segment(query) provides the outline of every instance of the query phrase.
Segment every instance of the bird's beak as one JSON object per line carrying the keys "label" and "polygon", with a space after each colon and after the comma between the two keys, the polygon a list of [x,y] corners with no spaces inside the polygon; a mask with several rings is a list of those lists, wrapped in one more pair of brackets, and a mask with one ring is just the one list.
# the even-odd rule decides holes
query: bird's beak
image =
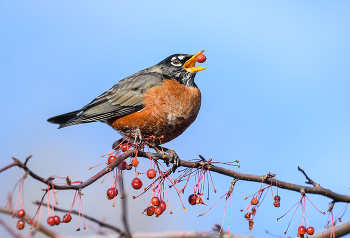
{"label": "bird's beak", "polygon": [[200,51],[194,55],[188,60],[186,61],[184,65],[185,69],[189,72],[196,72],[204,70],[205,68],[200,67],[202,66],[195,66],[196,61],[196,57],[200,54],[201,54],[205,51],[203,50],[204,51]]}

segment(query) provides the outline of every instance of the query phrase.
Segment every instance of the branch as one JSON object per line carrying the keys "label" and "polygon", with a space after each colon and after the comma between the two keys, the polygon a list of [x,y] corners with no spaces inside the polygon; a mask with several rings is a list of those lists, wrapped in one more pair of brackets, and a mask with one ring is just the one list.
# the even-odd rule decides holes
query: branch
{"label": "branch", "polygon": [[[192,167],[196,168],[201,167],[206,170],[208,170],[231,177],[237,179],[246,181],[250,181],[268,184],[274,186],[288,190],[299,192],[301,192],[303,189],[305,193],[322,195],[331,199],[335,202],[343,202],[350,203],[350,196],[342,195],[334,192],[328,189],[325,189],[321,187],[311,187],[303,186],[286,182],[279,180],[272,178],[266,178],[266,175],[262,176],[240,173],[233,170],[228,169],[221,167],[213,165],[210,162],[205,162],[201,161],[197,162],[193,162],[181,160],[179,165],[185,167]],[[164,154],[143,152],[139,151],[138,156],[142,157],[160,159],[169,161],[173,158],[169,155],[162,156]],[[203,166],[205,163],[210,166]]]}
{"label": "branch", "polygon": [[[17,161],[19,160],[15,161],[12,163],[0,169],[0,173],[14,166],[18,166],[18,162]],[[15,159],[14,157],[13,159]]]}
{"label": "branch", "polygon": [[125,231],[125,237],[128,238],[132,238],[132,237],[128,223],[127,214],[127,197],[124,188],[124,183],[123,178],[121,174],[121,172],[119,176],[120,180],[120,184],[122,199],[122,220],[124,225]]}
{"label": "branch", "polygon": [[[345,222],[344,222],[341,224],[334,227],[335,237],[341,237],[345,235],[350,233],[350,220]],[[315,233],[312,237],[313,238],[330,237],[331,237],[332,231],[332,227],[331,227],[324,231]]]}
{"label": "branch", "polygon": [[11,230],[11,226],[10,228],[5,222],[4,223],[2,219],[0,219],[0,226],[1,224],[4,228],[12,237],[17,238],[21,238],[21,235],[14,232],[12,228]]}
{"label": "branch", "polygon": [[[213,165],[211,161],[206,161],[201,158],[201,161],[193,162],[182,160],[180,161],[179,166],[195,168],[201,167],[203,169],[208,170],[237,179],[246,181],[261,182],[284,189],[299,192],[303,192],[311,194],[318,194],[329,198],[336,202],[343,202],[350,203],[350,196],[342,195],[320,186],[313,187],[303,186],[286,182],[272,178],[264,176],[240,173],[236,171]],[[152,153],[140,151],[136,151],[134,148],[124,153],[100,172],[78,185],[58,185],[52,184],[52,178],[45,179],[32,172],[30,169],[18,160],[14,158],[16,165],[22,168],[32,177],[50,186],[46,189],[51,189],[53,188],[63,190],[80,190],[90,185],[106,174],[113,170],[116,167],[124,160],[130,156],[137,154],[137,156],[152,159],[159,159],[166,162],[173,161],[172,156],[168,154],[164,155],[163,153]],[[5,168],[9,168],[8,164]],[[0,171],[4,171],[1,168]]]}
{"label": "branch", "polygon": [[49,186],[45,189],[44,190],[50,189],[51,190],[52,188],[60,190],[80,190],[90,185],[111,171],[116,167],[125,159],[134,154],[136,150],[132,149],[124,153],[120,156],[114,161],[105,168],[98,173],[87,180],[78,185],[56,185],[52,182],[54,178],[52,177],[47,178],[49,179],[45,179],[36,174],[27,167],[25,163],[20,162],[18,159],[14,158],[15,162],[0,169],[0,172],[11,167],[16,166],[17,166],[23,169],[33,178]]}
{"label": "branch", "polygon": [[[278,181],[271,176],[264,175],[262,176],[240,173],[233,170],[213,165],[212,159],[207,161],[200,155],[200,160],[195,162],[180,160],[179,165],[180,166],[192,168],[199,168],[205,170],[209,170],[235,179],[236,180],[250,181],[254,182],[263,183],[280,188],[305,194],[305,193],[322,195],[331,199],[333,204],[337,202],[343,202],[350,203],[350,196],[342,195],[322,187],[311,180],[302,169],[298,168],[305,176],[308,181],[307,184],[312,184],[314,187],[298,185],[278,180]],[[162,160],[167,164],[174,161],[173,155],[171,154],[145,152],[134,149],[130,149],[121,155],[104,169],[87,180],[77,185],[71,185],[68,181],[66,185],[55,185],[52,181],[54,177],[49,177],[48,179],[44,179],[33,172],[27,167],[26,163],[30,157],[27,158],[25,163],[20,162],[18,159],[14,158],[14,162],[0,169],[0,172],[12,167],[17,166],[24,169],[31,177],[49,186],[45,190],[47,191],[51,189],[70,190],[80,190],[90,185],[111,171],[121,163],[122,161],[131,156],[135,156],[147,158],[155,160]],[[126,218],[124,215],[123,219],[126,230],[126,235],[130,234],[128,231],[128,226],[126,223]],[[343,225],[338,227],[346,227],[341,231],[349,234],[350,230],[344,229],[348,227]],[[165,175],[169,175],[172,171],[168,171]]]}
{"label": "branch", "polygon": [[303,169],[301,169],[298,165],[298,170],[302,172],[308,181],[304,183],[309,184],[310,184],[314,186],[315,187],[320,187],[320,185],[316,183],[308,177],[306,173],[305,173]]}

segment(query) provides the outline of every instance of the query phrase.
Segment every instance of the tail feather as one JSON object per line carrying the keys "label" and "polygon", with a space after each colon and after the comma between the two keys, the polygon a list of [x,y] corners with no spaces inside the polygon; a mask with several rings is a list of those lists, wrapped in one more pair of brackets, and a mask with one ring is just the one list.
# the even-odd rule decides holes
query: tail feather
{"label": "tail feather", "polygon": [[75,118],[81,111],[82,110],[77,110],[75,111],[63,114],[49,118],[47,121],[54,124],[59,124],[60,126],[59,128],[65,127],[64,123],[65,124]]}

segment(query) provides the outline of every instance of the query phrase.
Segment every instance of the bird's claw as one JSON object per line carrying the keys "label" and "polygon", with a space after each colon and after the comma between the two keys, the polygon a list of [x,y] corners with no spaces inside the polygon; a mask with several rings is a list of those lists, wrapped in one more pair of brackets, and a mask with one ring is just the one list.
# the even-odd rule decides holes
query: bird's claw
{"label": "bird's claw", "polygon": [[171,158],[167,163],[168,167],[170,162],[171,163],[173,164],[173,165],[171,169],[172,172],[175,172],[178,167],[180,166],[180,159],[179,157],[174,150],[169,150],[171,149],[167,150],[167,152],[170,156]]}

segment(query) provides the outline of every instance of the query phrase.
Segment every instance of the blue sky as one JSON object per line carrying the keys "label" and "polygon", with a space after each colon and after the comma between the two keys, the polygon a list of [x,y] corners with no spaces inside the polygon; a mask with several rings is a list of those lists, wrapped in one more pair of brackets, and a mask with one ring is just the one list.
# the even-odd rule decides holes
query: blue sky
{"label": "blue sky", "polygon": [[[34,155],[28,166],[45,178],[51,175],[70,176],[77,180],[87,179],[97,171],[89,171],[88,167],[102,162],[101,155],[109,151],[113,141],[121,137],[103,123],[93,123],[56,130],[56,126],[46,122],[47,118],[80,108],[128,75],[155,64],[174,53],[195,53],[203,49],[208,59],[203,66],[207,68],[196,76],[196,82],[202,92],[202,108],[196,121],[183,135],[165,145],[176,151],[183,160],[197,159],[199,154],[217,161],[239,160],[241,165],[239,172],[263,175],[269,172],[276,173],[278,179],[300,184],[306,181],[296,166],[304,168],[310,177],[323,186],[342,194],[349,194],[348,176],[350,151],[349,51],[349,1],[167,1],[34,1],[0,2],[0,106],[3,111],[0,126],[0,167],[10,163],[12,156],[23,159],[30,154]],[[189,207],[184,212],[175,194],[171,198],[174,214],[168,214],[156,220],[140,215],[150,199],[149,194],[138,200],[129,200],[131,228],[134,232],[174,230],[208,230],[216,223],[221,223],[225,202],[220,203],[204,217],[196,218],[207,209],[203,206]],[[281,206],[278,210],[272,206],[273,200],[268,195],[258,211],[253,231],[248,232],[248,225],[240,211],[248,204],[243,198],[259,190],[259,184],[239,182],[234,190],[231,207],[231,232],[264,237],[265,229],[277,235],[283,234],[291,216],[276,222],[276,218],[283,214],[301,198],[299,194],[280,190]],[[85,190],[83,200],[85,214],[95,214],[96,218],[106,217],[108,221],[121,227],[119,204],[114,209],[104,195],[109,185],[96,183]],[[6,205],[6,195],[24,172],[12,169],[0,174],[1,188],[0,204]],[[25,184],[25,206],[30,214],[34,214],[35,207],[30,202],[41,198],[40,190],[44,186],[28,178]],[[214,176],[218,192],[207,202],[210,206],[229,189],[231,179]],[[60,234],[84,236],[94,233],[91,229],[77,233],[77,218],[68,225],[53,228]],[[321,230],[326,221],[326,216],[320,215],[308,203],[307,210],[308,219],[317,230]],[[58,197],[61,206],[69,208],[73,197],[73,192],[59,192]],[[309,195],[311,200],[323,211],[327,210],[329,199]],[[302,215],[298,212],[287,235],[294,236]],[[140,171],[148,169],[148,161],[141,161]],[[5,216],[0,216],[14,227],[15,220]],[[336,215],[344,205],[340,204],[335,207]],[[130,196],[137,193],[129,189]],[[184,200],[191,194],[188,190]],[[343,220],[350,219],[347,213]],[[224,228],[228,225],[226,216]],[[132,180],[131,173],[126,179]]]}

